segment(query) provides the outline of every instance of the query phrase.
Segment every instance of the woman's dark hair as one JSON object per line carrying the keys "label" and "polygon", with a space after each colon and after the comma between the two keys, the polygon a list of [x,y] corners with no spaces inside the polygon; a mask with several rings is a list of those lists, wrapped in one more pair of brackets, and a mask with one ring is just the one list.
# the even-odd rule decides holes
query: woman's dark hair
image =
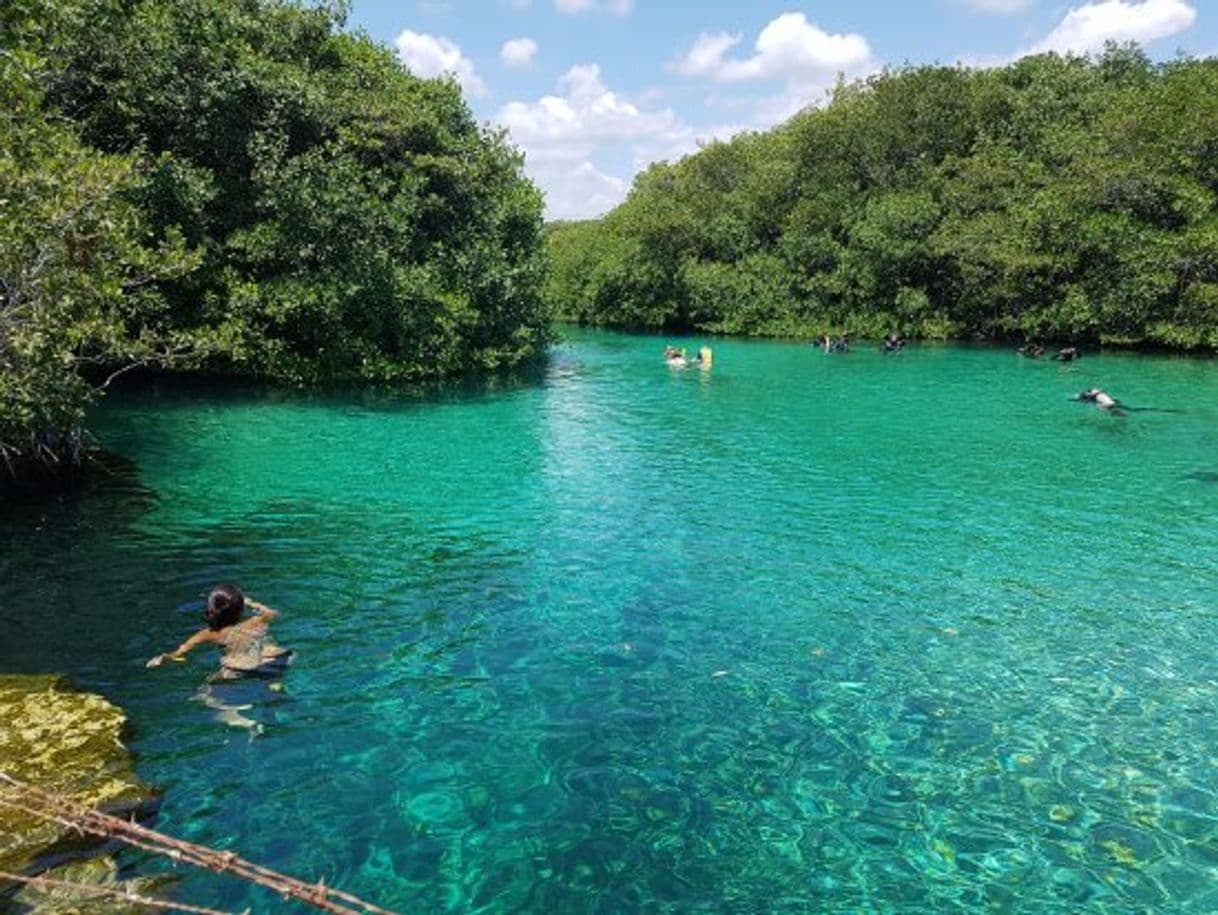
{"label": "woman's dark hair", "polygon": [[209,628],[216,631],[238,623],[244,610],[245,600],[243,593],[237,586],[230,584],[222,584],[212,589],[208,597],[204,617]]}

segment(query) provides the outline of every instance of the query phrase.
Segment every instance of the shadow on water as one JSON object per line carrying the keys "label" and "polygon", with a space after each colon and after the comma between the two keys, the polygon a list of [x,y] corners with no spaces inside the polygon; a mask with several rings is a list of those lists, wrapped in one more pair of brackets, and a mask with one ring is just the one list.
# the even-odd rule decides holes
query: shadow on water
{"label": "shadow on water", "polygon": [[[1153,407],[1133,406],[1118,402],[1118,405],[1106,411],[1109,415],[1123,417],[1132,414],[1154,414],[1185,415],[1190,411],[1180,408],[1169,408]],[[1081,398],[1069,398],[1077,401]]]}
{"label": "shadow on water", "polygon": [[463,375],[440,379],[386,383],[344,382],[306,388],[249,379],[217,378],[201,375],[153,375],[124,377],[114,386],[110,396],[115,399],[134,397],[166,398],[168,406],[191,404],[196,398],[210,403],[235,404],[252,401],[314,405],[323,408],[391,410],[407,405],[431,405],[483,399],[542,387],[549,383],[555,366],[571,365],[571,359],[559,349],[520,365],[479,374]]}
{"label": "shadow on water", "polygon": [[75,531],[95,529],[99,524],[119,526],[132,524],[155,505],[156,497],[152,490],[143,485],[137,465],[125,457],[102,450],[90,454],[80,474],[65,485],[48,488],[36,486],[11,492],[0,502],[0,542],[7,542],[6,557],[12,554],[16,538],[27,538],[32,530],[57,530],[63,528]]}
{"label": "shadow on water", "polygon": [[0,464],[0,510],[6,514],[28,508],[37,511],[55,503],[66,504],[78,498],[105,488],[132,491],[139,488],[137,467],[135,463],[113,452],[97,447],[95,443],[82,450],[80,462],[74,462],[64,458],[56,464],[42,465],[32,461],[14,468],[6,468]]}
{"label": "shadow on water", "polygon": [[1119,410],[1125,413],[1151,413],[1180,415],[1188,413],[1190,411],[1180,408],[1169,408],[1146,406],[1134,406],[1121,403]]}
{"label": "shadow on water", "polygon": [[[7,585],[0,593],[0,624],[6,628],[6,637],[0,640],[0,672],[67,672],[63,664],[64,633],[71,632],[74,608],[96,596],[86,593],[110,587],[109,600],[119,607],[140,588],[140,577],[127,570],[107,584],[86,557],[110,553],[116,540],[123,538],[156,506],[156,495],[142,483],[135,464],[119,456],[101,451],[91,458],[86,473],[69,487],[53,492],[35,491],[3,504],[0,514],[0,579]],[[132,562],[153,569],[156,560],[133,551]],[[91,569],[87,575],[74,574],[78,569]]]}
{"label": "shadow on water", "polygon": [[1190,481],[1211,484],[1218,484],[1218,471],[1206,470],[1199,470],[1190,472],[1181,475],[1180,479]]}

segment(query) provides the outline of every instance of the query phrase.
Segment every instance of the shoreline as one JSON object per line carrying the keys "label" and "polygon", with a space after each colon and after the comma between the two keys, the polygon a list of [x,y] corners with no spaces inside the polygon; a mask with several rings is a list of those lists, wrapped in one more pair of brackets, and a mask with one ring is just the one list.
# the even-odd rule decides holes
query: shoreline
{"label": "shoreline", "polygon": [[[1081,350],[1083,355],[1106,354],[1128,354],[1205,359],[1218,359],[1218,346],[1181,347],[1147,341],[1132,341],[1116,339],[1085,341],[1072,340],[1068,338],[970,335],[964,336],[919,336],[911,334],[904,337],[908,346],[952,346],[997,348],[1016,347],[1032,341],[1042,343],[1048,349],[1072,346]],[[629,327],[564,321],[556,322],[559,343],[562,339],[562,329],[569,328],[580,330],[677,339],[696,338],[725,341],[751,341],[816,345],[825,334],[838,335],[842,330],[787,333],[745,333],[716,331],[696,328]],[[875,336],[853,332],[847,325],[846,332],[850,337],[852,346],[877,347],[883,342],[883,335]]]}

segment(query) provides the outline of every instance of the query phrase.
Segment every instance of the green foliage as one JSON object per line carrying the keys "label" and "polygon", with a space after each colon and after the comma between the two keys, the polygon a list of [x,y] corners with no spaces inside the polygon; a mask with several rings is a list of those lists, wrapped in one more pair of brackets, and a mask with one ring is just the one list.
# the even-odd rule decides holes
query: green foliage
{"label": "green foliage", "polygon": [[72,436],[87,403],[108,374],[136,363],[254,375],[295,383],[342,379],[411,379],[514,364],[537,353],[548,339],[540,193],[522,175],[522,159],[501,134],[476,125],[454,82],[415,78],[383,47],[342,29],[342,4],[303,7],[287,0],[11,0],[0,9],[0,295],[0,439],[14,455]]}
{"label": "green foliage", "polygon": [[[34,17],[24,35],[28,45],[18,51],[5,46],[0,85],[8,103],[0,112],[0,458],[10,466],[39,454],[56,460],[77,446],[76,432],[85,408],[97,389],[84,374],[109,371],[118,363],[130,365],[180,357],[195,349],[193,342],[166,326],[165,304],[154,283],[190,270],[194,262],[176,233],[166,233],[157,245],[148,244],[142,214],[125,195],[134,188],[134,158],[101,154],[81,144],[71,127],[43,115],[36,80],[42,63],[31,49],[39,40]],[[5,17],[30,13],[35,4],[5,10]]]}
{"label": "green foliage", "polygon": [[452,82],[419,79],[406,72],[387,49],[339,29],[343,11],[268,0],[83,0],[87,14],[62,34],[60,67],[50,82],[49,97],[79,121],[84,138],[109,152],[139,151],[151,160],[139,201],[159,231],[175,230],[205,249],[201,268],[165,291],[182,326],[219,327],[232,342],[220,367],[288,380],[411,378],[509,364],[534,354],[547,337],[540,292],[543,275],[539,194],[521,175],[521,159],[498,135],[479,128]]}
{"label": "green foliage", "polygon": [[590,323],[759,334],[884,333],[894,329],[913,336],[985,335],[1213,347],[1218,335],[1214,290],[1218,285],[1218,62],[1181,60],[1155,66],[1134,46],[1110,47],[1097,59],[1041,55],[989,70],[933,67],[907,68],[839,87],[828,107],[806,110],[769,134],[746,134],[640,176],[626,202],[599,222],[552,227],[546,239],[555,269],[545,296],[558,316]]}

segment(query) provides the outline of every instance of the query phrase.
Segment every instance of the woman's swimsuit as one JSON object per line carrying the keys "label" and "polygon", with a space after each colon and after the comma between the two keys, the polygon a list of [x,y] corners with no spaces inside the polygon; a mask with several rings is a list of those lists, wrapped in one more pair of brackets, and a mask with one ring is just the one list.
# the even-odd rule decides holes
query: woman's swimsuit
{"label": "woman's swimsuit", "polygon": [[265,625],[250,625],[248,621],[225,629],[218,640],[222,648],[221,669],[210,679],[217,680],[228,680],[248,676],[277,676],[290,661],[293,652],[275,643],[270,637]]}

